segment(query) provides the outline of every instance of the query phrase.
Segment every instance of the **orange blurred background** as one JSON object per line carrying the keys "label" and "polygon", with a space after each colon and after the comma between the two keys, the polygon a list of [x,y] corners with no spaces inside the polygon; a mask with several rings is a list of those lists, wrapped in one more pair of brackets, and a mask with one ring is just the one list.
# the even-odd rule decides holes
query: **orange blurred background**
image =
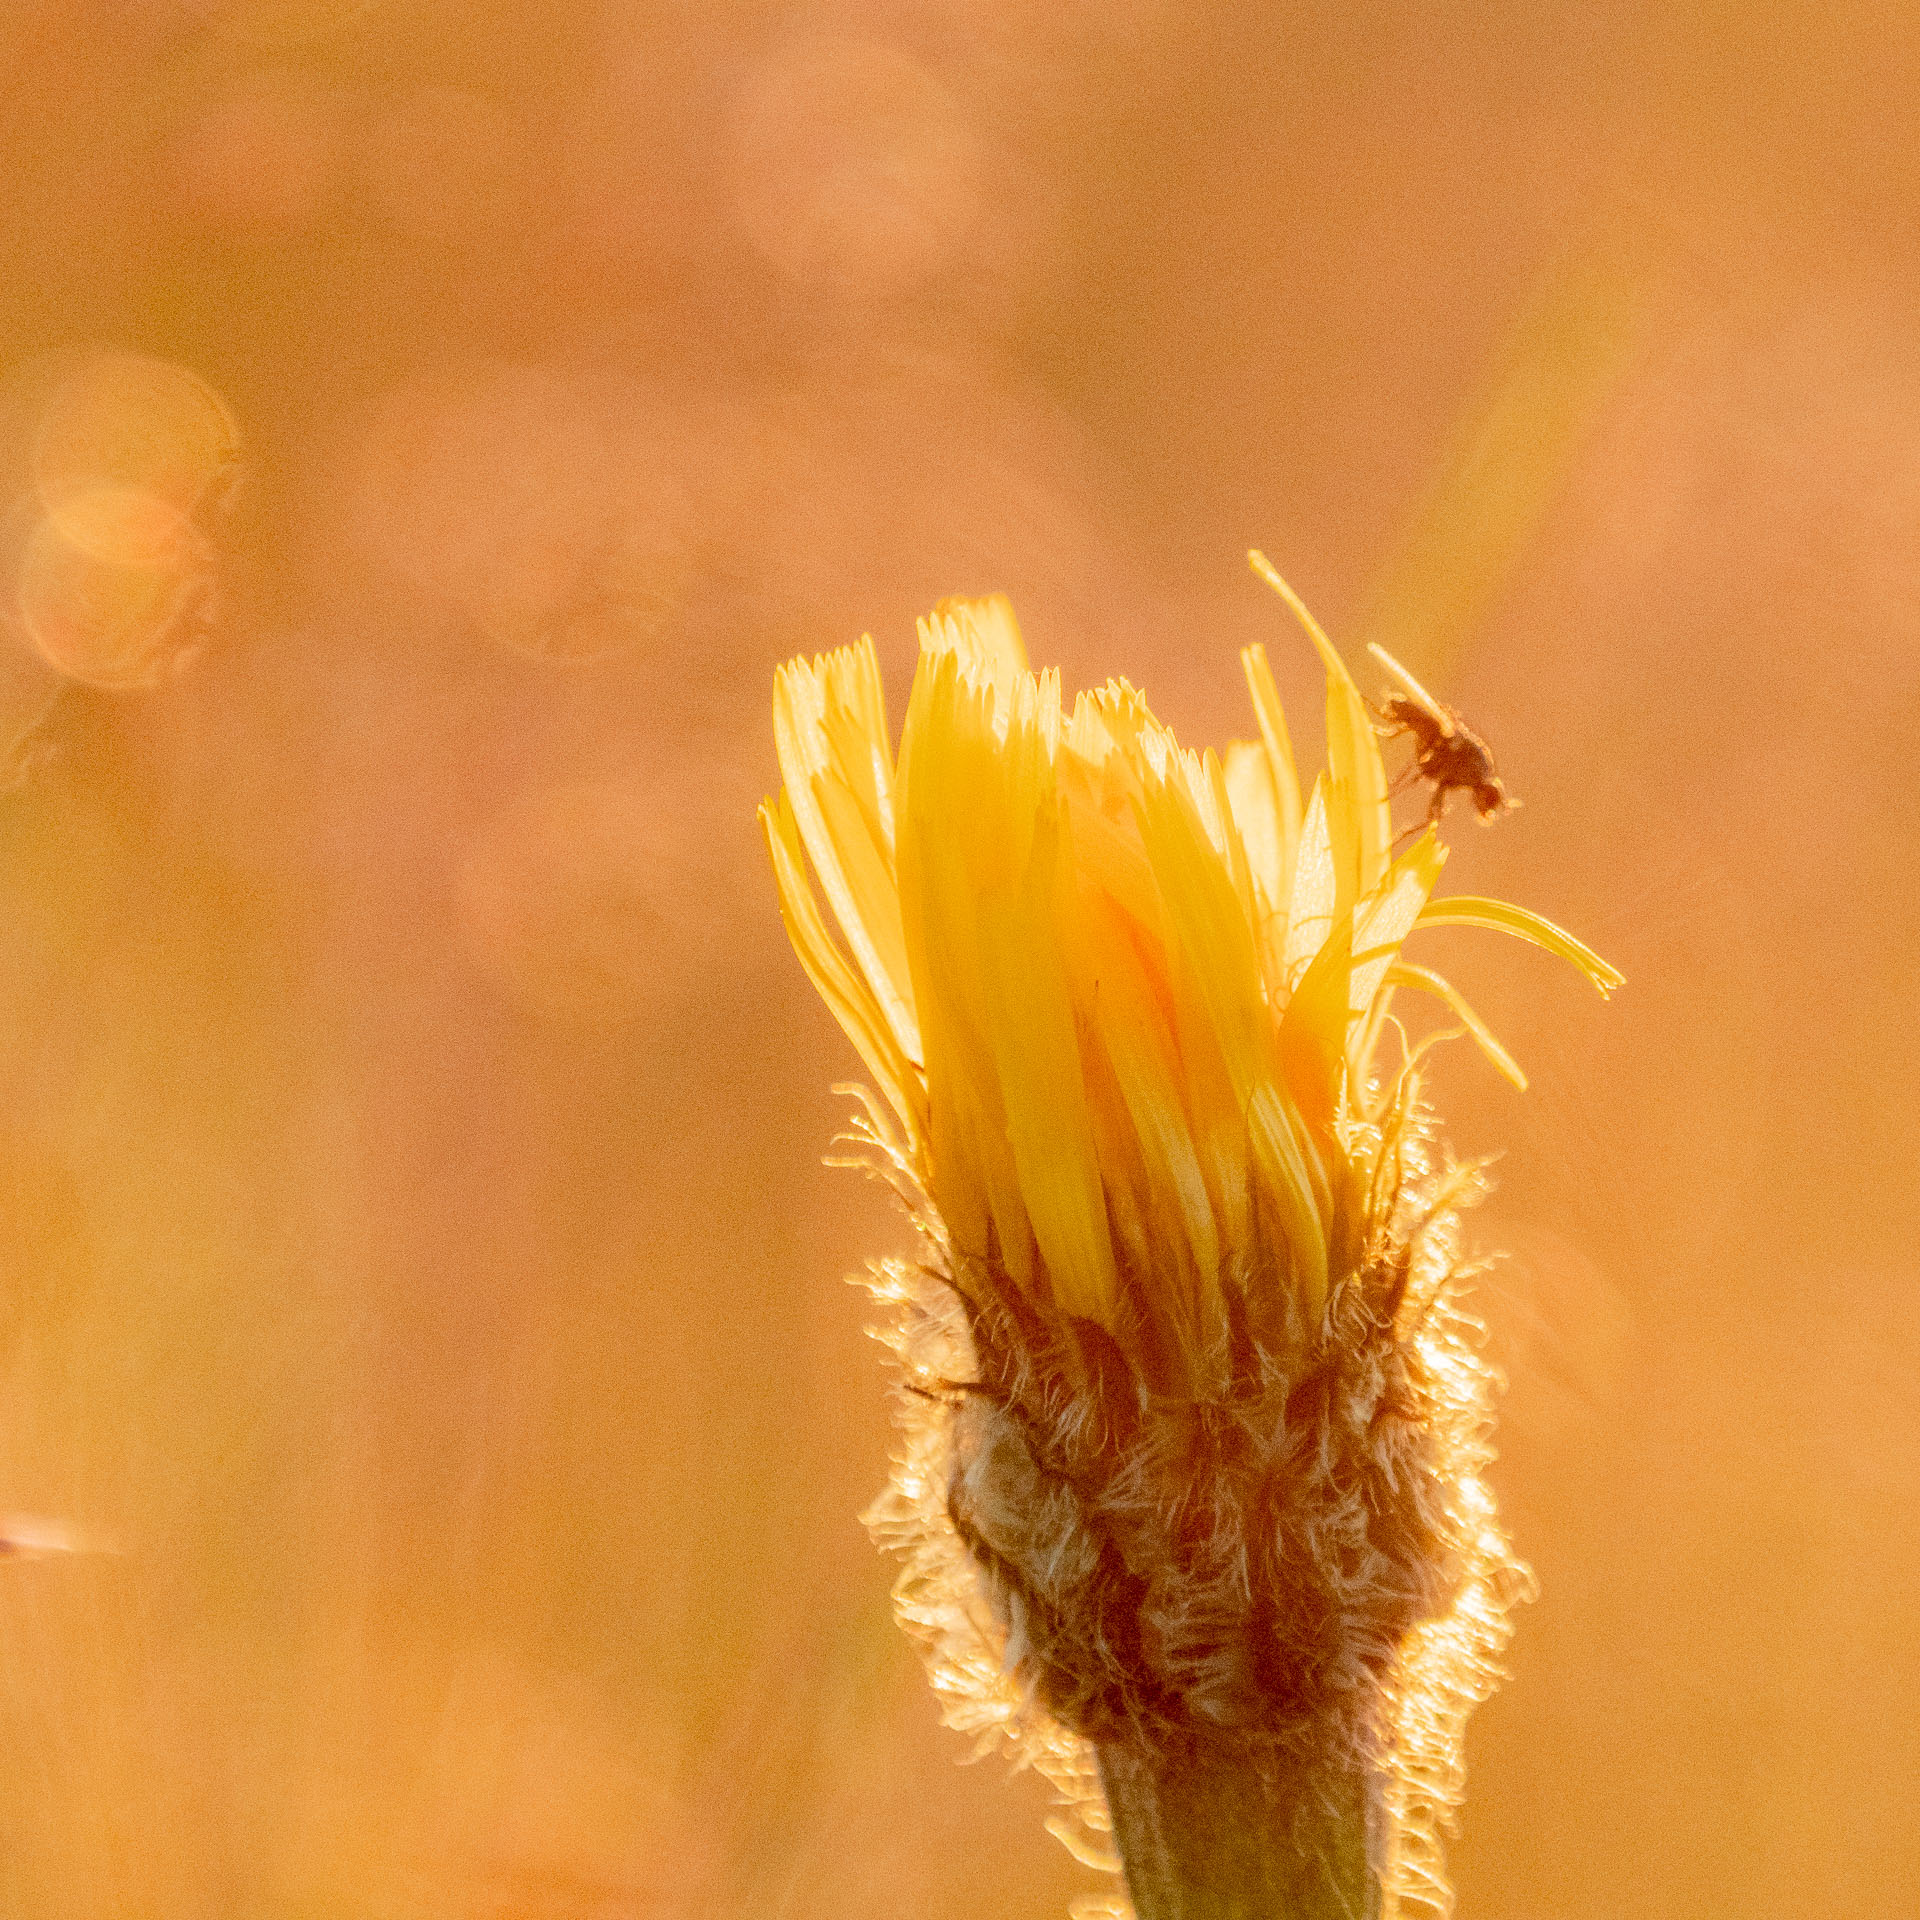
{"label": "orange blurred background", "polygon": [[1172,0],[4,0],[0,184],[0,721],[16,778],[0,809],[0,1526],[24,1549],[0,1561],[0,1914],[168,1920],[1025,1920],[1101,1884],[1043,1835],[1044,1788],[961,1758],[887,1613],[888,1572],[857,1527],[887,1451],[879,1363],[845,1272],[904,1237],[876,1190],[819,1168],[854,1061],[786,950],[751,811],[775,777],[766,708],[776,661],[875,632],[899,716],[918,614],[944,593],[1004,589],[1070,685],[1124,671],[1195,740],[1249,733],[1235,650],[1263,639],[1312,752],[1316,665],[1241,556],[1264,546],[1348,648],[1379,637],[1489,735],[1526,810],[1483,835],[1460,813],[1449,888],[1512,897],[1563,920],[1630,976],[1606,1008],[1544,955],[1446,932],[1444,963],[1534,1076],[1524,1097],[1455,1048],[1439,1096],[1462,1152],[1506,1151],[1477,1238],[1509,1252],[1480,1295],[1509,1385],[1498,1485],[1543,1597],[1522,1615],[1509,1688],[1476,1719],[1457,1876],[1463,1920],[1858,1919],[1907,1911],[1920,1870],[1920,1588],[1913,753],[1920,738],[1920,68],[1913,10],[1891,4],[1282,7]]}

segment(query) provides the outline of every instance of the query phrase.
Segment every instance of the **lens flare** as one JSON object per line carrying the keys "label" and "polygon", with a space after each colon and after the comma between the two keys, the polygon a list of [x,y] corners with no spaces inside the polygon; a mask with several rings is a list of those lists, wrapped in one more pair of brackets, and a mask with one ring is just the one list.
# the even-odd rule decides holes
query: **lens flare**
{"label": "lens flare", "polygon": [[693,554],[689,507],[670,447],[625,442],[609,420],[620,398],[555,368],[491,365],[440,370],[392,390],[378,404],[353,458],[349,538],[382,569],[454,620],[499,646],[536,658],[578,660],[642,647],[661,632],[685,600]]}
{"label": "lens flare", "polygon": [[206,382],[185,367],[140,354],[93,351],[46,356],[15,369],[0,403],[0,486],[6,498],[6,537],[0,555],[12,628],[26,644],[22,656],[83,684],[117,692],[152,687],[188,665],[200,653],[210,626],[217,569],[214,535],[239,471],[240,434],[230,410]]}
{"label": "lens flare", "polygon": [[26,542],[17,580],[16,609],[25,631],[46,662],[73,679],[111,692],[152,687],[188,665],[204,644],[214,578],[210,551],[204,537],[165,499],[142,488],[101,486],[66,494],[44,514]]}
{"label": "lens flare", "polygon": [[823,38],[800,46],[761,69],[741,92],[734,109],[735,214],[752,244],[787,278],[818,291],[856,296],[904,290],[948,266],[982,213],[983,158],[977,137],[959,103],[926,68],[903,52],[876,42]]}
{"label": "lens flare", "polygon": [[[481,827],[461,859],[455,886],[462,933],[475,964],[531,1012],[566,1025],[605,1027],[658,1018],[684,994],[723,976],[744,915],[719,897],[726,891],[712,855],[727,831],[725,788],[703,781],[697,765],[664,768],[657,780],[603,779],[535,789]],[[710,925],[695,934],[702,908]]]}
{"label": "lens flare", "polygon": [[207,512],[232,480],[239,455],[239,433],[230,411],[206,382],[184,367],[142,355],[108,352],[88,358],[53,389],[40,416],[32,452],[32,481],[42,503],[50,508],[74,493],[113,486],[139,489],[175,507],[183,515]]}
{"label": "lens flare", "polygon": [[254,237],[309,228],[329,211],[341,183],[344,142],[339,105],[323,91],[289,75],[259,76],[210,106],[180,132],[169,151],[174,189],[190,214],[210,224]]}

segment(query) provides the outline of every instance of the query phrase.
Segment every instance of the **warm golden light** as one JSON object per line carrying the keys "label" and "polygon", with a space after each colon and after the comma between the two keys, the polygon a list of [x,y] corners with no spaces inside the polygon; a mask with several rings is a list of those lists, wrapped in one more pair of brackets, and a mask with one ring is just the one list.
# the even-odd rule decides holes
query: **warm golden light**
{"label": "warm golden light", "polygon": [[622,427],[636,402],[623,386],[508,364],[451,366],[382,394],[358,440],[351,477],[350,528],[362,555],[423,599],[424,609],[514,652],[538,659],[577,660],[640,650],[674,619],[690,586],[695,538],[683,450],[670,423],[664,449],[645,432]]}
{"label": "warm golden light", "polygon": [[[1456,1244],[1499,1397],[1498,1509],[1540,1582],[1469,1741],[1473,1793],[1446,1860],[1466,1920],[1883,1920],[1912,1906],[1920,1454],[1912,856],[1920,522],[1919,103],[1910,6],[1287,8],[1234,0],[15,0],[0,20],[0,1916],[30,1920],[1052,1920],[1113,1886],[1042,1831],[1049,1811],[1097,1859],[1085,1749],[1053,1756],[1078,1815],[944,1731],[857,1516],[886,1476],[890,1433],[853,1266],[918,1246],[884,1189],[816,1164],[867,1066],[792,959],[752,808],[783,779],[765,718],[772,673],[872,634],[898,835],[913,797],[897,761],[928,608],[1003,591],[1062,692],[1052,784],[1090,874],[1050,951],[1087,1065],[1014,1097],[1091,1133],[1116,1283],[1143,1239],[1167,1245],[1170,1375],[1200,1342],[1254,1142],[1198,1128],[1232,1102],[1151,1043],[1213,1017],[1160,929],[1107,951],[1149,842],[1126,804],[1151,737],[1218,754],[1168,788],[1202,823],[1188,872],[1253,896],[1258,991],[1291,1000],[1329,937],[1304,851],[1326,737],[1325,662],[1241,558],[1258,539],[1327,627],[1363,700],[1401,691],[1367,641],[1469,724],[1524,807],[1483,827],[1456,791],[1433,905],[1522,901],[1632,976],[1605,1002],[1546,950],[1430,917],[1404,941],[1370,1058],[1381,1087],[1436,1032],[1414,1066],[1463,1161],[1501,1155]],[[1005,1103],[978,940],[949,974],[856,1009],[906,1077],[957,1060]],[[1031,1249],[1036,1294],[1072,1235],[1064,1198],[968,1144],[962,1198]],[[1151,695],[1137,750],[1071,754],[1074,705],[1118,678]],[[930,1562],[915,1602],[984,1689],[1002,1669]],[[951,1490],[938,1437],[889,1496],[903,1537],[929,1538]],[[1309,1218],[1337,1241],[1336,1156],[1307,1119]],[[1429,783],[1408,778],[1387,867],[1415,850]],[[818,882],[818,922],[860,993],[868,975]],[[948,916],[958,881],[924,863],[916,913]],[[961,876],[989,867],[984,812],[949,852]],[[1352,1139],[1385,1124],[1348,1071]],[[1238,657],[1258,645],[1272,691],[1255,707]],[[1099,1020],[1125,987],[1153,1017]]]}
{"label": "warm golden light", "polygon": [[220,34],[247,46],[280,49],[303,46],[346,28],[381,4],[381,0],[203,0],[198,9]]}

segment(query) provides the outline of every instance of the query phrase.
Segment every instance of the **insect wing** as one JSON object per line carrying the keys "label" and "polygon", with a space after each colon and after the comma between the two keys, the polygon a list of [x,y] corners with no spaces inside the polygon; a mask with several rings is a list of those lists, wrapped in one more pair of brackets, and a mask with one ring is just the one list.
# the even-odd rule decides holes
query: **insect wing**
{"label": "insect wing", "polygon": [[1380,645],[1369,641],[1367,650],[1379,661],[1400,684],[1410,697],[1427,715],[1439,730],[1442,737],[1452,738],[1458,729],[1458,724],[1451,712],[1433,698],[1417,679],[1398,661]]}

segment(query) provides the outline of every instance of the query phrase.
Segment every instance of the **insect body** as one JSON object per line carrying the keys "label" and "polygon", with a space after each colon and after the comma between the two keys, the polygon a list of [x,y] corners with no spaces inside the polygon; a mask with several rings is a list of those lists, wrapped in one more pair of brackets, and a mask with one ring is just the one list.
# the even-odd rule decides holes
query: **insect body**
{"label": "insect body", "polygon": [[1438,824],[1451,793],[1458,790],[1469,794],[1483,823],[1521,803],[1508,794],[1496,770],[1490,748],[1454,711],[1437,702],[1397,660],[1375,643],[1367,649],[1401,684],[1405,693],[1388,692],[1374,710],[1384,724],[1380,731],[1388,737],[1407,734],[1415,748],[1415,759],[1394,783],[1393,792],[1421,778],[1433,785],[1426,824]]}

